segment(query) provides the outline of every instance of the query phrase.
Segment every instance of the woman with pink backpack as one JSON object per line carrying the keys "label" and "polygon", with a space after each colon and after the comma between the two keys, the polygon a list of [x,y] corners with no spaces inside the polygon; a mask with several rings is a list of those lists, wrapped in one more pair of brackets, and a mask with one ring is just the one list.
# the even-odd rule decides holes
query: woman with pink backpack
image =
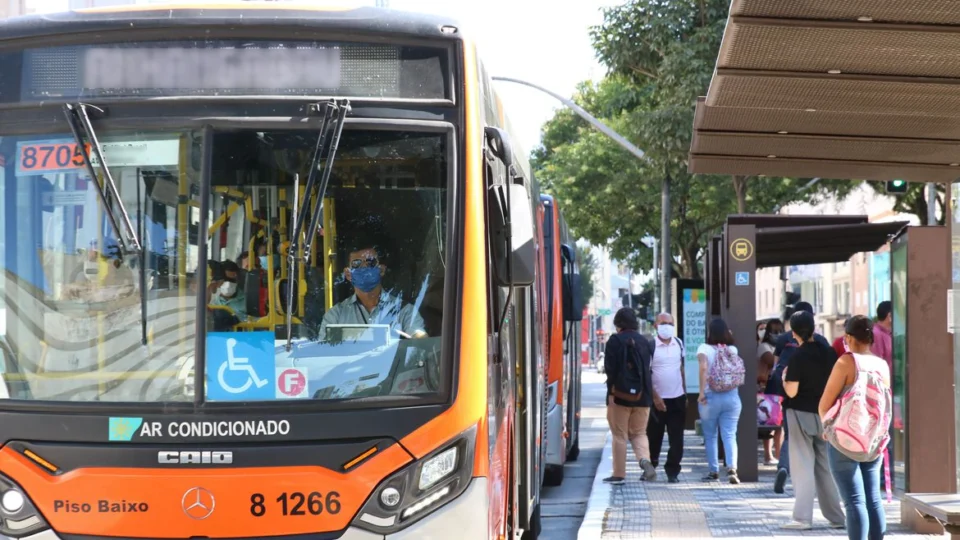
{"label": "woman with pink backpack", "polygon": [[873,340],[873,322],[868,318],[859,314],[846,322],[844,340],[848,352],[839,358],[832,371],[819,405],[819,412],[824,424],[824,439],[829,442],[828,457],[832,474],[846,509],[846,528],[849,540],[880,540],[884,538],[886,526],[880,488],[880,469],[889,441],[889,429],[892,412],[891,374],[887,361],[870,353]]}

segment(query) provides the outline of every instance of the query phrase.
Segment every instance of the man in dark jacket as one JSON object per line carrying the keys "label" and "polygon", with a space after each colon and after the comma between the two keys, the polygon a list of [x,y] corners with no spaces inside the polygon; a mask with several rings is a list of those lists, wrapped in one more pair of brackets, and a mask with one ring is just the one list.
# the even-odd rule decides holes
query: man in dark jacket
{"label": "man in dark jacket", "polygon": [[[613,440],[613,475],[603,481],[620,485],[625,481],[627,440],[629,440],[643,470],[642,480],[655,480],[656,472],[650,458],[650,451],[646,431],[652,404],[661,400],[651,385],[652,378],[650,369],[652,354],[649,341],[638,332],[639,326],[635,313],[631,308],[621,308],[615,316],[613,322],[619,331],[608,340],[604,356],[605,372],[607,379],[607,417]],[[621,382],[627,374],[626,370],[630,370],[628,378],[635,380],[639,377],[642,390],[633,395],[623,392]]]}

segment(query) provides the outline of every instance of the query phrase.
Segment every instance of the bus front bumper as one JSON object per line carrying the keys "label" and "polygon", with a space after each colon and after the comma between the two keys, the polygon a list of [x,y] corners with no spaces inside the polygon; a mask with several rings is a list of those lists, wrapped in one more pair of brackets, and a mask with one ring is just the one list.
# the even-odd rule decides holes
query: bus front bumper
{"label": "bus front bumper", "polygon": [[[487,490],[488,482],[487,478],[474,478],[466,490],[458,497],[409,527],[398,532],[387,536],[376,534],[354,527],[349,527],[339,540],[431,540],[489,540],[488,525],[489,496]],[[51,530],[46,530],[20,540],[61,540],[61,537]],[[284,536],[276,536],[275,540],[282,540]]]}

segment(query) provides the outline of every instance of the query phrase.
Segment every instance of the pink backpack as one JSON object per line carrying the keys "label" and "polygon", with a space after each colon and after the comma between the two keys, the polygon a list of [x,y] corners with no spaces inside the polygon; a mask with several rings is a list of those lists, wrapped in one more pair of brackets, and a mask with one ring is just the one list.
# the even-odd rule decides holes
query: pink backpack
{"label": "pink backpack", "polygon": [[726,392],[738,388],[744,384],[745,374],[745,366],[735,347],[731,348],[724,345],[716,345],[716,356],[707,374],[707,383],[711,391],[718,393]]}
{"label": "pink backpack", "polygon": [[858,376],[823,417],[824,431],[828,441],[836,449],[854,461],[863,462],[871,462],[882,456],[889,442],[889,431],[892,415],[892,393],[889,386],[884,380],[882,369],[887,370],[887,365],[883,360],[871,355],[859,355],[852,352]]}

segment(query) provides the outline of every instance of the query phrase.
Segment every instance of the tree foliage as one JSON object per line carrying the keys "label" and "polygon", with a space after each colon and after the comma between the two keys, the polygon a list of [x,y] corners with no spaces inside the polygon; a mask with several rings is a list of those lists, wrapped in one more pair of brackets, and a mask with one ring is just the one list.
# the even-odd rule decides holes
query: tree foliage
{"label": "tree foliage", "polygon": [[645,271],[652,267],[652,252],[641,241],[648,233],[659,237],[662,181],[670,181],[671,250],[680,261],[674,268],[681,277],[700,277],[698,261],[708,239],[719,231],[728,214],[740,212],[767,213],[792,202],[810,200],[828,193],[842,195],[854,187],[851,182],[819,182],[811,189],[800,191],[808,180],[783,178],[735,178],[728,176],[692,175],[686,171],[696,98],[705,94],[713,72],[729,6],[729,0],[636,0],[605,10],[603,23],[591,31],[597,56],[609,68],[608,76],[599,83],[582,83],[574,99],[585,109],[645,151],[645,160],[638,160],[569,111],[561,110],[543,128],[541,147],[534,151],[534,165],[543,184],[559,198],[571,227],[593,244],[608,245],[614,258],[628,262],[634,269]]}
{"label": "tree foliage", "polygon": [[582,302],[588,302],[593,298],[594,292],[594,275],[597,268],[597,261],[590,247],[578,244],[575,246],[576,252],[576,259],[580,276],[580,291]]}

